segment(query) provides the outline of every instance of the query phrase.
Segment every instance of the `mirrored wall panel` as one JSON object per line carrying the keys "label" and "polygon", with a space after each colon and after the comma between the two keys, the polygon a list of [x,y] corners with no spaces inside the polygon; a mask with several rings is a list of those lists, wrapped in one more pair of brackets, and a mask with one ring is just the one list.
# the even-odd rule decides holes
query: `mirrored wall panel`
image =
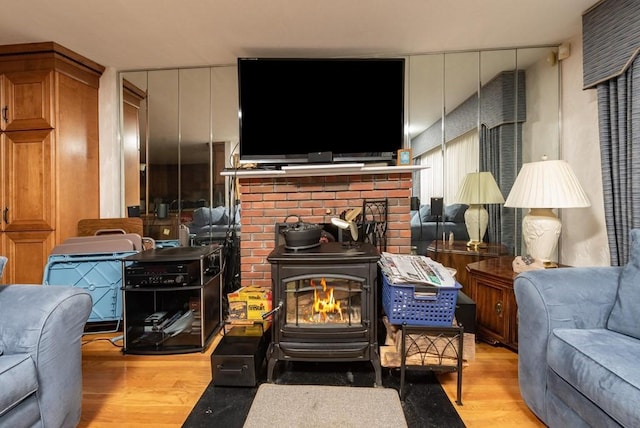
{"label": "mirrored wall panel", "polygon": [[[431,241],[453,234],[456,241],[474,241],[503,244],[512,254],[521,254],[520,224],[523,212],[503,206],[522,163],[538,160],[544,155],[557,159],[559,148],[559,66],[555,60],[556,47],[534,47],[530,48],[437,53],[406,56],[406,132],[414,163],[429,167],[415,173],[413,194],[419,198],[424,210],[434,197],[443,203],[443,212],[436,232],[433,216],[423,215],[424,221],[416,226],[412,221],[412,236],[419,241],[418,251],[423,254]],[[123,147],[127,159],[123,173],[125,197],[128,206],[138,203],[149,224],[159,224],[156,236],[170,238],[179,224],[193,225],[193,212],[200,207],[228,207],[235,199],[228,182],[219,173],[224,167],[232,165],[232,154],[237,153],[238,120],[237,66],[131,71],[121,73],[123,89]],[[486,215],[486,221],[465,222],[465,212],[470,209],[481,218]],[[495,191],[490,197],[484,187],[487,176]],[[127,102],[126,93],[136,94],[135,103]]]}

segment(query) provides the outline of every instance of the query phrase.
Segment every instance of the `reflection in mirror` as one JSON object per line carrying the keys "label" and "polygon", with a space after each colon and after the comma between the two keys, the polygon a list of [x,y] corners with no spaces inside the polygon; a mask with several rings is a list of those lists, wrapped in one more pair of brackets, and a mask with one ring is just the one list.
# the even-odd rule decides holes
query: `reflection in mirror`
{"label": "reflection in mirror", "polygon": [[179,74],[180,100],[179,106],[180,148],[180,159],[179,192],[178,199],[172,209],[179,211],[181,218],[181,223],[191,223],[193,216],[193,212],[197,207],[209,207],[212,199],[211,190],[211,171],[212,145],[210,139],[211,118],[210,111],[211,100],[210,73],[208,68],[197,68],[193,69],[180,69]]}
{"label": "reflection in mirror", "polygon": [[[431,197],[444,197],[444,231],[446,236],[453,231],[457,241],[468,239],[468,232],[456,207],[464,201],[457,200],[459,186],[468,172],[491,172],[504,198],[509,192],[522,163],[546,154],[557,158],[559,149],[558,126],[559,113],[558,66],[547,61],[554,48],[537,48],[493,50],[410,56],[409,103],[410,139],[416,163],[431,167],[415,174],[414,195],[419,195],[423,206],[428,205]],[[504,244],[514,255],[522,252],[520,226],[522,213],[495,202],[485,205],[489,213],[488,228],[483,241]],[[427,233],[419,239],[436,239],[436,235]],[[426,120],[428,111],[440,113]]]}
{"label": "reflection in mirror", "polygon": [[[537,159],[546,154],[550,159],[559,158],[559,66],[548,60],[557,49],[552,47],[407,55],[407,132],[415,163],[430,167],[414,173],[413,194],[419,197],[423,206],[429,205],[432,197],[444,198],[445,235],[453,231],[455,241],[469,240],[463,217],[464,210],[455,210],[460,183],[468,172],[492,172],[502,194],[506,198],[522,163]],[[229,181],[218,174],[237,151],[238,132],[237,71],[235,66],[122,72],[120,76],[139,88],[147,97],[141,100],[139,111],[139,152],[140,172],[139,178],[140,196],[129,190],[135,178],[123,172],[126,204],[139,198],[142,212],[154,217],[159,203],[168,204],[177,220],[188,222],[191,206],[231,206],[238,197],[230,191]],[[520,227],[522,212],[499,204],[486,204],[490,218],[484,241],[504,244],[515,255],[522,251]],[[429,226],[421,225],[419,239],[425,244],[417,250],[424,255],[427,244],[436,238],[436,232],[427,230]],[[442,239],[442,225],[437,233]],[[123,149],[130,146],[123,140]]]}
{"label": "reflection in mirror", "polygon": [[165,218],[170,211],[172,215],[177,215],[178,185],[179,135],[179,70],[158,70],[148,72],[148,96],[147,111],[149,124],[148,135],[147,168],[148,203],[149,213],[154,213],[160,218]]}

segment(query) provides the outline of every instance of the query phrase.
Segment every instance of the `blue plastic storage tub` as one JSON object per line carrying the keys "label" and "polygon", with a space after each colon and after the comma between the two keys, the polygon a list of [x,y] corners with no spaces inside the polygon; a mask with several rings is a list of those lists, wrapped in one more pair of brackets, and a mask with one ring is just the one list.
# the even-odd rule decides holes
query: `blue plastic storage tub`
{"label": "blue plastic storage tub", "polygon": [[50,255],[43,276],[43,286],[59,286],[64,285],[82,288],[90,293],[93,303],[92,310],[87,322],[121,321],[123,311],[122,304],[122,259],[138,252],[128,252],[85,254],[58,254]]}
{"label": "blue plastic storage tub", "polygon": [[462,287],[457,281],[454,287],[417,286],[413,284],[390,284],[384,274],[382,274],[383,282],[382,293],[384,310],[390,323],[423,326],[452,326],[458,292]]}

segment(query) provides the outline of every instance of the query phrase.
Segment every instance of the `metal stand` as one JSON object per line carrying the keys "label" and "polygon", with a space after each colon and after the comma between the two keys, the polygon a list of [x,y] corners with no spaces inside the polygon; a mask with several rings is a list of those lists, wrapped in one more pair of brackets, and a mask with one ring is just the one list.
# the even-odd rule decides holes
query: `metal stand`
{"label": "metal stand", "polygon": [[[404,399],[404,389],[405,373],[407,366],[406,361],[407,353],[411,351],[420,356],[421,365],[411,365],[410,368],[416,368],[442,372],[457,372],[457,391],[456,404],[462,405],[461,397],[462,389],[462,359],[464,330],[462,326],[454,327],[445,327],[411,326],[403,323],[402,327],[401,346],[401,363],[400,396],[402,402]],[[442,364],[445,350],[451,350],[456,356],[457,364],[454,366]],[[437,358],[439,364],[429,364],[427,360],[428,356]],[[446,343],[444,347],[435,343],[439,339],[444,339]],[[457,351],[455,345],[456,339],[458,343]]]}
{"label": "metal stand", "polygon": [[379,200],[363,200],[362,223],[363,242],[367,242],[377,247],[379,251],[386,251],[387,209],[388,202],[386,198]]}

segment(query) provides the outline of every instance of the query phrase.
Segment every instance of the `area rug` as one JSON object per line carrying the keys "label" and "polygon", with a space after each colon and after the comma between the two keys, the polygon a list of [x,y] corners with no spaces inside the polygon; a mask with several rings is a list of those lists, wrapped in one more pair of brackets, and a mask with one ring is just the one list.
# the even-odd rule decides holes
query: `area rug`
{"label": "area rug", "polygon": [[[309,385],[290,385],[262,384],[258,389],[243,428],[286,427],[333,427],[372,428],[407,427],[404,414],[398,394],[394,389],[386,388]],[[283,412],[273,411],[284,403],[295,402],[295,412],[287,411]],[[378,403],[373,407],[371,403]]]}
{"label": "area rug", "polygon": [[[382,388],[375,385],[375,374],[370,362],[348,362],[344,363],[314,362],[279,362],[274,373],[273,385],[312,385],[335,386],[370,389],[386,389],[392,391],[399,400],[400,369],[382,368]],[[422,427],[427,428],[464,428],[465,426],[432,371],[414,370],[407,370],[404,388],[404,401],[400,402],[408,428]],[[210,383],[184,423],[183,428],[219,427],[232,428],[243,428],[245,422],[252,423],[248,418],[252,404],[261,385],[268,385],[262,376],[255,387],[216,386]],[[306,415],[309,410],[298,404],[299,395],[290,394],[289,399],[281,399],[264,412],[265,420],[261,426],[277,426],[283,428],[307,428],[315,425],[296,425],[294,421],[307,419],[297,419],[302,415]],[[358,400],[365,410],[357,410],[362,414],[382,412],[390,404],[374,399]],[[273,422],[282,415],[289,418],[289,423]],[[402,426],[402,420],[398,420],[387,426]],[[320,427],[337,426],[324,422]],[[354,403],[346,401],[342,406],[349,406]],[[345,428],[351,426],[343,423],[340,426]]]}

